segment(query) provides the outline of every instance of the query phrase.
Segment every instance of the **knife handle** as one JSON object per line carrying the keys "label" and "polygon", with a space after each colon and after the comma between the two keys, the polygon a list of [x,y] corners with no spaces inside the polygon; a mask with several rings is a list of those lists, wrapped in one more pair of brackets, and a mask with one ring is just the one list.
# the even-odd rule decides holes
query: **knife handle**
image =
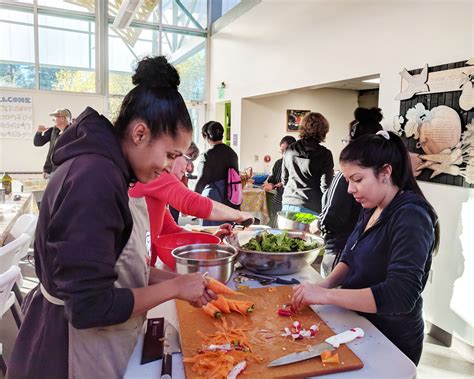
{"label": "knife handle", "polygon": [[166,352],[163,356],[162,362],[161,379],[171,379],[172,377],[172,354]]}
{"label": "knife handle", "polygon": [[350,342],[357,338],[360,338],[364,336],[364,331],[360,328],[353,328],[351,329],[336,335],[327,338],[325,341],[326,342],[330,344],[336,348],[338,348],[341,344]]}

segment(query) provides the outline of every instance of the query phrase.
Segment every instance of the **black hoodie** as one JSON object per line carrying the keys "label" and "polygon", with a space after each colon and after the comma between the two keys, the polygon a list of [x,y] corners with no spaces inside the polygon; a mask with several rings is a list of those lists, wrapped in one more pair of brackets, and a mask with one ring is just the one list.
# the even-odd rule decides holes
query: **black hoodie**
{"label": "black hoodie", "polygon": [[364,232],[367,223],[375,209],[363,209],[353,232],[349,237],[341,259],[350,269],[342,284],[343,288],[357,289],[371,288],[377,308],[376,314],[363,314],[412,360],[417,364],[421,354],[423,339],[422,299],[421,294],[425,286],[431,266],[433,248],[435,239],[434,226],[438,222],[431,217],[427,202],[412,191],[405,191],[398,194],[382,212],[378,220],[373,227]]}
{"label": "black hoodie", "polygon": [[128,204],[128,187],[130,175],[119,141],[109,121],[91,108],[87,108],[78,118],[75,124],[66,130],[56,145],[53,160],[58,167],[47,187],[42,200],[34,247],[36,274],[48,293],[65,301],[64,307],[50,304],[39,291],[25,299],[26,313],[9,362],[8,377],[48,378],[67,377],[68,361],[68,322],[78,329],[119,324],[130,318],[134,304],[133,294],[130,289],[113,287],[116,279],[115,264],[130,235],[133,223]]}
{"label": "black hoodie", "polygon": [[331,151],[312,139],[301,139],[291,144],[285,153],[283,159],[281,179],[284,185],[283,200],[283,204],[303,206],[320,214],[322,206],[321,202],[322,198],[322,194],[330,184],[332,180],[334,164]]}

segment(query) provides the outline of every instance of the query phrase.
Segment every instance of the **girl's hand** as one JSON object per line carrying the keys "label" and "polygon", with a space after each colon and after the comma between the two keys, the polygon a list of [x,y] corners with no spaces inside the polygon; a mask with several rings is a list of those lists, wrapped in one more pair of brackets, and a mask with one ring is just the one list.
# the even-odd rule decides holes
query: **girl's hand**
{"label": "girl's hand", "polygon": [[214,235],[222,239],[224,237],[232,234],[232,225],[227,223],[220,225],[219,229],[214,233]]}
{"label": "girl's hand", "polygon": [[263,190],[268,192],[269,191],[273,190],[274,187],[272,183],[265,183],[262,187]]}
{"label": "girl's hand", "polygon": [[178,275],[171,280],[177,291],[176,298],[187,301],[192,305],[196,307],[201,307],[217,297],[211,290],[206,289],[205,283],[205,279],[201,273],[192,273],[194,274]]}
{"label": "girl's hand", "polygon": [[309,227],[310,233],[317,234],[320,232],[319,225],[318,226],[318,221],[317,219],[312,222],[311,223]]}
{"label": "girl's hand", "polygon": [[328,304],[327,299],[327,294],[329,290],[324,288],[317,284],[307,282],[293,287],[293,291],[292,304],[295,309],[300,309],[308,305],[313,304]]}

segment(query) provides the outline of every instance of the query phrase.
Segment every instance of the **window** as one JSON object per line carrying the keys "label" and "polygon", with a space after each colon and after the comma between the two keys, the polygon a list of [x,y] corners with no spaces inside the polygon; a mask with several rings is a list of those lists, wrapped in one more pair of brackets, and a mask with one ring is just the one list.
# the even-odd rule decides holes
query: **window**
{"label": "window", "polygon": [[95,92],[95,22],[71,17],[61,17],[39,14],[39,67],[40,89],[81,92]]}
{"label": "window", "polygon": [[[38,7],[45,6],[65,10],[74,11],[78,11],[91,13],[95,13],[95,0],[38,0]],[[104,0],[99,0],[102,1]]]}
{"label": "window", "polygon": [[28,11],[19,11],[7,9],[0,9],[0,86],[5,87],[35,88],[35,67],[33,13]]}
{"label": "window", "polygon": [[168,25],[200,29],[202,30],[207,28],[207,0],[163,0],[162,10],[163,14],[163,18],[162,21],[164,25]]}
{"label": "window", "polygon": [[162,54],[166,56],[177,69],[180,75],[181,81],[179,89],[183,97],[187,100],[201,101],[204,100],[205,90],[206,68],[206,38],[182,33],[170,32],[163,32]]}
{"label": "window", "polygon": [[124,29],[116,29],[110,26],[109,31],[109,94],[114,95],[125,95],[133,86],[131,77],[138,61],[142,58],[148,55],[159,55],[159,30],[131,27]]}

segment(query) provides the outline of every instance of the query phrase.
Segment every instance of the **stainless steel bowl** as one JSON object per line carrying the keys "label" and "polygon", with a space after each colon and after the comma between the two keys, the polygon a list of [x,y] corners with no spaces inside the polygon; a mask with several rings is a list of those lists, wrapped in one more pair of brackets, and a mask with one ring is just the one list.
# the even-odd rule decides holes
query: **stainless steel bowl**
{"label": "stainless steel bowl", "polygon": [[[259,273],[273,275],[282,275],[291,274],[299,271],[308,265],[312,264],[324,247],[324,241],[321,237],[302,231],[296,231],[288,230],[287,232],[289,237],[298,237],[308,241],[317,241],[319,245],[318,248],[301,252],[262,252],[247,250],[241,247],[251,239],[263,231],[243,231],[225,238],[224,242],[233,247],[238,251],[237,259],[244,267],[254,272]],[[274,234],[280,234],[284,231],[280,229],[266,229],[267,232]]]}
{"label": "stainless steel bowl", "polygon": [[194,244],[183,246],[176,248],[171,252],[176,261],[176,271],[180,274],[186,274],[198,272],[203,273],[208,272],[210,276],[224,283],[228,282],[233,272],[237,254],[237,250],[233,247],[219,244]]}
{"label": "stainless steel bowl", "polygon": [[281,211],[277,213],[277,225],[279,229],[297,230],[308,231],[309,231],[309,224],[307,224],[291,220],[290,217],[296,213],[298,212]]}

